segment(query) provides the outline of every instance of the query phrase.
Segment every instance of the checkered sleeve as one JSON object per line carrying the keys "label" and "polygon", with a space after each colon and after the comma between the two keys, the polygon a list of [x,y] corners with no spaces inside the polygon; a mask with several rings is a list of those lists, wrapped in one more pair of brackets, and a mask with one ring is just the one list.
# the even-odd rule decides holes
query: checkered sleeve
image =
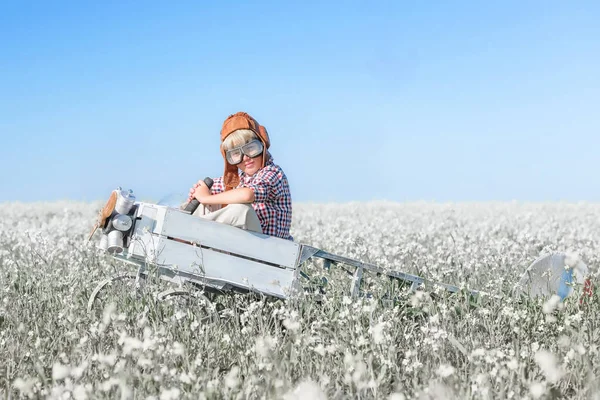
{"label": "checkered sleeve", "polygon": [[277,169],[266,167],[259,171],[257,176],[247,187],[253,189],[255,197],[254,203],[266,203],[269,198],[277,197],[281,191],[282,181],[282,177]]}
{"label": "checkered sleeve", "polygon": [[213,185],[211,188],[211,194],[213,195],[218,194],[224,192],[225,188],[225,187],[222,175],[221,177],[213,178]]}

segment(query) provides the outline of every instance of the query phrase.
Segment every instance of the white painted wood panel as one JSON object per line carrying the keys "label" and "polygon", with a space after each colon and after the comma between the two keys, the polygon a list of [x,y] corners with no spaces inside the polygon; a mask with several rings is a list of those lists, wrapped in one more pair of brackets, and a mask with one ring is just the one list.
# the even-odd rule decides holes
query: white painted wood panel
{"label": "white painted wood panel", "polygon": [[246,288],[252,288],[266,294],[284,298],[288,296],[294,280],[294,270],[275,267],[233,256],[163,238],[159,238],[157,245],[157,260],[158,265],[170,266],[179,271],[197,275],[202,277],[224,281]]}
{"label": "white painted wood panel", "polygon": [[[144,261],[152,262],[153,253],[158,237],[152,233],[155,228],[158,212],[157,208],[146,204],[142,203],[137,211],[134,230],[129,248],[127,251],[129,257],[135,257]],[[148,256],[151,260],[146,260]]]}
{"label": "white painted wood panel", "polygon": [[164,220],[155,227],[154,233],[199,243],[205,246],[261,260],[295,270],[300,247],[297,243],[283,239],[253,232],[247,231],[224,224],[199,218],[173,209],[166,209]]}

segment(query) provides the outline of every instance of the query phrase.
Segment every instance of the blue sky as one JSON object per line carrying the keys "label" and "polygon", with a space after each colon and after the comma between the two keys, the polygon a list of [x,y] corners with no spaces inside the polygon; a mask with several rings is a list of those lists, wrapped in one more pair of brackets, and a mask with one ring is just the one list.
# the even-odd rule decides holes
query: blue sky
{"label": "blue sky", "polygon": [[314,2],[149,2],[50,2],[26,3],[13,1],[0,4],[0,201],[104,200],[117,185],[133,189],[139,198],[157,200],[170,192],[186,193],[195,180],[222,174],[223,162],[218,149],[220,125],[228,115],[241,110],[249,112],[271,132],[271,152],[290,180],[294,201],[309,202],[385,200],[472,201],[599,201],[600,117],[600,3],[555,1],[503,2]]}

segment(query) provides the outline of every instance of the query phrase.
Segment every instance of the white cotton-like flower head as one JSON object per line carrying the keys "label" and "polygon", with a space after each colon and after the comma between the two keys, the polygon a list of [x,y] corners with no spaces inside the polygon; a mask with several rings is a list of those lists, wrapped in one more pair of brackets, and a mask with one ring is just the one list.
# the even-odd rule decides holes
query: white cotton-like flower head
{"label": "white cotton-like flower head", "polygon": [[587,265],[583,262],[579,254],[572,251],[570,251],[565,254],[565,268],[569,268],[574,270],[576,275],[577,280],[581,283],[585,277],[589,275],[589,269]]}
{"label": "white cotton-like flower head", "polygon": [[134,351],[141,349],[143,345],[142,341],[136,338],[127,336],[123,336],[121,340],[122,340],[123,350],[123,354],[128,355],[132,353]]}
{"label": "white cotton-like flower head", "polygon": [[172,350],[173,354],[180,356],[183,356],[185,353],[185,347],[182,343],[178,342],[175,342],[174,341]]}
{"label": "white cotton-like flower head", "polygon": [[88,396],[86,388],[82,385],[77,385],[74,389],[72,393],[75,400],[87,400]]}
{"label": "white cotton-like flower head", "polygon": [[105,327],[109,323],[111,319],[114,315],[116,310],[116,304],[114,302],[108,303],[103,311],[102,323]]}
{"label": "white cotton-like flower head", "polygon": [[436,371],[436,374],[441,377],[444,378],[448,377],[454,374],[455,370],[456,369],[452,366],[447,364],[441,364]]}
{"label": "white cotton-like flower head", "polygon": [[569,251],[565,253],[565,263],[568,267],[573,268],[579,263],[580,259],[580,258],[578,253],[573,251]]}
{"label": "white cotton-like flower head", "polygon": [[388,398],[388,400],[406,400],[406,397],[401,393],[392,393]]}
{"label": "white cotton-like flower head", "polygon": [[411,306],[416,307],[420,306],[425,300],[426,296],[426,293],[422,291],[417,291],[411,296],[410,300]]}
{"label": "white cotton-like flower head", "polygon": [[481,357],[485,356],[486,352],[485,349],[481,348],[477,348],[471,352],[471,357]]}
{"label": "white cotton-like flower head", "polygon": [[300,327],[300,323],[297,320],[293,319],[286,318],[283,322],[284,327],[289,330],[293,332],[297,331]]}
{"label": "white cotton-like flower head", "polygon": [[238,366],[234,366],[225,377],[225,385],[229,388],[235,388],[238,386],[239,382],[238,376],[239,374],[239,368]]}
{"label": "white cotton-like flower head", "polygon": [[58,363],[53,364],[52,373],[52,379],[55,380],[60,380],[64,379],[70,375],[71,369],[69,366]]}
{"label": "white cotton-like flower head", "polygon": [[160,395],[160,400],[175,400],[180,398],[180,390],[177,388],[169,388],[171,389],[166,389],[161,392]]}
{"label": "white cotton-like flower head", "polygon": [[113,353],[113,354],[106,355],[100,354],[97,355],[97,360],[102,364],[104,364],[108,366],[114,366],[117,360],[117,355]]}
{"label": "white cotton-like flower head", "polygon": [[513,371],[517,369],[519,365],[518,360],[514,358],[512,358],[507,362],[506,367]]}
{"label": "white cotton-like flower head", "polygon": [[318,384],[311,380],[307,380],[302,382],[293,390],[284,395],[283,398],[285,400],[327,400],[327,397]]}
{"label": "white cotton-like flower head", "polygon": [[21,394],[23,396],[27,396],[33,398],[34,396],[33,390],[32,390],[35,385],[37,381],[37,379],[33,378],[27,379],[17,378],[13,383],[13,387],[18,390]]}
{"label": "white cotton-like flower head", "polygon": [[538,399],[542,397],[545,394],[546,390],[545,384],[540,382],[535,382],[530,385],[530,392],[533,398],[534,399]]}
{"label": "white cotton-like flower head", "polygon": [[326,350],[323,344],[319,343],[313,350],[313,351],[322,356],[324,356],[326,352]]}
{"label": "white cotton-like flower head", "polygon": [[537,351],[534,357],[536,362],[549,382],[554,383],[561,379],[564,373],[555,355],[550,352],[542,349]]}
{"label": "white cotton-like flower head", "polygon": [[558,345],[563,348],[566,348],[570,346],[571,345],[571,341],[569,337],[566,335],[561,335],[558,340]]}
{"label": "white cotton-like flower head", "polygon": [[263,357],[267,357],[270,353],[270,351],[274,348],[275,344],[275,342],[272,337],[268,336],[264,336],[266,337],[260,337],[256,339],[255,348],[254,346],[255,351],[259,356]]}
{"label": "white cotton-like flower head", "polygon": [[88,366],[89,365],[87,361],[84,361],[81,365],[77,367],[73,367],[70,372],[71,377],[72,377],[77,380],[79,380],[83,375]]}
{"label": "white cotton-like flower head", "polygon": [[554,294],[544,303],[543,307],[543,311],[545,314],[549,314],[553,312],[558,307],[561,302],[561,297],[555,294]]}
{"label": "white cotton-like flower head", "polygon": [[384,322],[380,322],[370,329],[373,339],[376,344],[380,344],[385,340],[384,329],[386,325]]}

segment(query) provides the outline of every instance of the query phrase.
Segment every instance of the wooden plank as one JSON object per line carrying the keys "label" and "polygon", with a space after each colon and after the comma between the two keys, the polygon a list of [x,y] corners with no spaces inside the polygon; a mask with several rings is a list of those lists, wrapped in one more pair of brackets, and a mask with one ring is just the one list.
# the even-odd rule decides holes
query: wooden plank
{"label": "wooden plank", "polygon": [[239,287],[256,290],[268,295],[284,298],[288,296],[294,282],[295,271],[291,269],[285,269],[267,265],[222,253],[159,237],[156,250],[157,258],[157,264],[163,266],[169,266],[174,269],[195,276],[227,282]]}
{"label": "wooden plank", "polygon": [[247,231],[224,224],[199,218],[174,209],[167,209],[162,224],[155,229],[154,233],[187,241],[199,243],[204,246],[209,247],[278,265],[291,269],[295,269],[299,255],[300,245],[291,241],[279,238]]}

